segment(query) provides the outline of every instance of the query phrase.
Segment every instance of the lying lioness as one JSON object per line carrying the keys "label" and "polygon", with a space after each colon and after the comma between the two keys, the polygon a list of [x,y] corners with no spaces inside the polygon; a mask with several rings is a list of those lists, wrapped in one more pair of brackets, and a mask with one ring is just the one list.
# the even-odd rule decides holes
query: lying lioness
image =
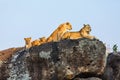
{"label": "lying lioness", "polygon": [[86,24],[84,24],[83,28],[79,31],[73,32],[68,32],[64,33],[64,36],[63,34],[62,39],[72,39],[85,38],[93,39],[95,37],[90,35],[91,28],[89,24],[84,25]]}

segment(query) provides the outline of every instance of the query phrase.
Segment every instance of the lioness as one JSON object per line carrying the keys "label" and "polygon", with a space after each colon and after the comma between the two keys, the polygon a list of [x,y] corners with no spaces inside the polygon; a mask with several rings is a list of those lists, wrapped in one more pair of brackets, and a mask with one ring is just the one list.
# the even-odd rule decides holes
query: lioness
{"label": "lioness", "polygon": [[61,24],[60,24],[58,28],[47,38],[47,42],[56,41],[62,40],[61,39],[63,35],[67,30],[71,30],[72,29],[72,25],[68,22],[65,23]]}
{"label": "lioness", "polygon": [[92,39],[96,37],[90,35],[91,28],[89,24],[84,25],[86,24],[82,25],[84,26],[80,31],[74,32],[68,32],[64,33],[64,36],[63,34],[62,39],[74,39],[83,38],[87,38]]}
{"label": "lioness", "polygon": [[25,48],[30,48],[31,46],[31,37],[27,37],[29,38],[24,38],[25,42]]}

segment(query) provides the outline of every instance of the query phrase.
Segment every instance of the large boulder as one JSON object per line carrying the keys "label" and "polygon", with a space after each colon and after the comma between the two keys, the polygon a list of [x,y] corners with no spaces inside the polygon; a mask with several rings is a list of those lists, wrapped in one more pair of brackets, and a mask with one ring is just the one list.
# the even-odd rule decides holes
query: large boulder
{"label": "large boulder", "polygon": [[120,52],[114,53],[115,52],[111,53],[108,55],[107,61],[107,65],[105,69],[104,76],[103,75],[104,78],[102,79],[107,80],[120,80]]}
{"label": "large boulder", "polygon": [[26,50],[24,48],[14,53],[10,59],[0,67],[0,80],[103,80],[107,77],[100,77],[103,75],[105,66],[106,64],[106,55],[105,53],[106,49],[104,45],[101,41],[94,39],[94,40],[83,38],[82,39],[72,40],[63,40],[59,42],[52,42],[44,44],[39,46],[31,47],[31,48]]}
{"label": "large boulder", "polygon": [[[70,80],[78,78],[83,78],[94,77],[100,77],[104,72],[104,70],[106,62],[106,55],[105,53],[106,49],[104,45],[101,41],[95,39],[93,40],[88,39],[84,38],[80,39],[74,40],[63,40],[59,42],[54,42],[48,43],[43,45],[30,48],[29,52],[29,56],[27,56],[27,62],[28,70],[30,73],[31,79],[34,80]],[[93,79],[96,80],[100,80],[98,79]],[[88,80],[90,80],[89,78]]]}

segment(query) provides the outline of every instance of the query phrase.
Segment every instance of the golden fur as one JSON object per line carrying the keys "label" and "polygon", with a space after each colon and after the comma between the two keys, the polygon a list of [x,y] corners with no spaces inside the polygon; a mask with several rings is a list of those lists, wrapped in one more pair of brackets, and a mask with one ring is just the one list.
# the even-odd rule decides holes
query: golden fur
{"label": "golden fur", "polygon": [[44,37],[40,38],[39,39],[40,44],[42,44],[46,43],[46,38]]}
{"label": "golden fur", "polygon": [[79,31],[73,32],[66,32],[62,37],[62,39],[72,39],[85,38],[93,39],[95,37],[90,35],[91,28],[89,24],[87,24],[85,25],[84,23],[84,27]]}
{"label": "golden fur", "polygon": [[39,40],[37,39],[31,42],[32,46],[39,46],[40,44]]}
{"label": "golden fur", "polygon": [[44,37],[37,39],[31,42],[32,46],[38,46],[42,44],[46,43],[46,38]]}
{"label": "golden fur", "polygon": [[25,42],[25,48],[30,48],[31,46],[31,37],[27,37],[29,38],[24,38]]}
{"label": "golden fur", "polygon": [[58,28],[47,38],[47,42],[56,41],[54,42],[61,40],[61,39],[63,35],[67,30],[71,30],[72,29],[72,25],[68,22],[65,23],[61,24],[60,24]]}

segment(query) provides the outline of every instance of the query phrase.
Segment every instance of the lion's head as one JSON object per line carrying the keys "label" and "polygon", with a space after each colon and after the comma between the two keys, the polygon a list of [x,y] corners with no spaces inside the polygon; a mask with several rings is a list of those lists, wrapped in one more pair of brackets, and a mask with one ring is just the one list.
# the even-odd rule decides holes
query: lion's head
{"label": "lion's head", "polygon": [[31,41],[31,37],[27,37],[29,38],[24,38],[26,44],[29,44]]}
{"label": "lion's head", "polygon": [[61,30],[63,29],[70,30],[72,29],[72,25],[68,22],[61,24],[58,29]]}
{"label": "lion's head", "polygon": [[67,21],[64,25],[64,27],[65,25],[67,30],[71,30],[72,29],[72,25],[68,22]]}
{"label": "lion's head", "polygon": [[91,28],[89,24],[85,24],[82,26],[84,26],[80,31],[80,32],[83,31],[87,33],[88,35],[91,31]]}
{"label": "lion's head", "polygon": [[68,22],[67,22],[63,25],[66,26],[67,30],[71,30],[72,29],[72,25]]}

